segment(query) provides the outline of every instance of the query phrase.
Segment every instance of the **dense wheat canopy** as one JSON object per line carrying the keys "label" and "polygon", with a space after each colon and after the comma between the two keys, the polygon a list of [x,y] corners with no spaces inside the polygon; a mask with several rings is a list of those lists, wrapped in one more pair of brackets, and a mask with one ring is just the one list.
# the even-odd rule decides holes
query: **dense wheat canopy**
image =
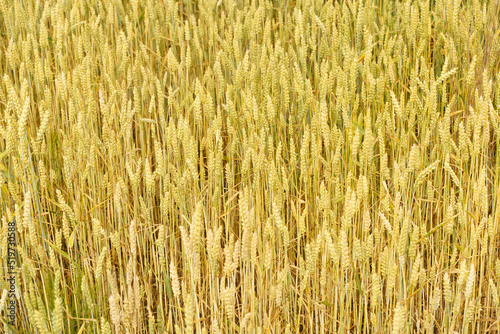
{"label": "dense wheat canopy", "polygon": [[484,333],[500,331],[500,56],[500,2],[493,0],[203,0],[27,0],[0,0],[0,333],[289,333]]}

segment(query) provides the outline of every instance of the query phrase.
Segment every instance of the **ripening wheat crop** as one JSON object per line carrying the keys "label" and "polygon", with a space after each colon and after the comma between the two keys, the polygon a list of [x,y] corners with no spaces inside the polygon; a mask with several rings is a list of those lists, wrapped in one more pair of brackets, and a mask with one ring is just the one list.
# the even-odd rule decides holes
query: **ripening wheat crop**
{"label": "ripening wheat crop", "polygon": [[0,333],[189,333],[491,333],[500,331],[500,1],[490,0],[131,0],[0,0]]}

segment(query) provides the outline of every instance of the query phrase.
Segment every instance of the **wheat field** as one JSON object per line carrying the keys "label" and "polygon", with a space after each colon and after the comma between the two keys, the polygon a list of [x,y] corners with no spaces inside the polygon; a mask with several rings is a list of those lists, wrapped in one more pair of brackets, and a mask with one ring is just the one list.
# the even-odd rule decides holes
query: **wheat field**
{"label": "wheat field", "polygon": [[259,333],[498,333],[500,329],[500,1],[490,0],[217,0],[27,0],[0,0],[0,333]]}

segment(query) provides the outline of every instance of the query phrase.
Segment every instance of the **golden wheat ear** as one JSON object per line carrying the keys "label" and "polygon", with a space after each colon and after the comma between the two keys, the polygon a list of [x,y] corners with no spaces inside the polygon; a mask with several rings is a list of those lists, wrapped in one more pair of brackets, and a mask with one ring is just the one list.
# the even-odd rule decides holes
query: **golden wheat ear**
{"label": "golden wheat ear", "polygon": [[18,1],[0,0],[0,294],[1,332],[39,333],[334,333],[491,332],[498,328],[500,261],[498,254],[500,95],[500,2],[488,0],[385,1],[249,0]]}

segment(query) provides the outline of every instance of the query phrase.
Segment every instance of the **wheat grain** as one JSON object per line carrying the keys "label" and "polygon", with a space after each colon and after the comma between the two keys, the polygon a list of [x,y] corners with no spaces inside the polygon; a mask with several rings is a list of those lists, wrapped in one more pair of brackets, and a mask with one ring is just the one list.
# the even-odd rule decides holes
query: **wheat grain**
{"label": "wheat grain", "polygon": [[363,318],[365,332],[401,332],[416,328],[430,332],[442,327],[444,332],[485,332],[495,327],[500,261],[495,254],[497,235],[498,137],[500,133],[499,8],[494,1],[375,2],[370,0],[349,2],[300,0],[289,3],[253,2],[237,0],[196,2],[186,1],[36,2],[28,3],[0,0],[1,67],[0,98],[0,179],[1,253],[7,259],[13,231],[19,256],[16,297],[27,306],[18,310],[18,330],[61,333],[82,326],[84,319],[94,319],[96,332],[197,332],[342,332]]}

